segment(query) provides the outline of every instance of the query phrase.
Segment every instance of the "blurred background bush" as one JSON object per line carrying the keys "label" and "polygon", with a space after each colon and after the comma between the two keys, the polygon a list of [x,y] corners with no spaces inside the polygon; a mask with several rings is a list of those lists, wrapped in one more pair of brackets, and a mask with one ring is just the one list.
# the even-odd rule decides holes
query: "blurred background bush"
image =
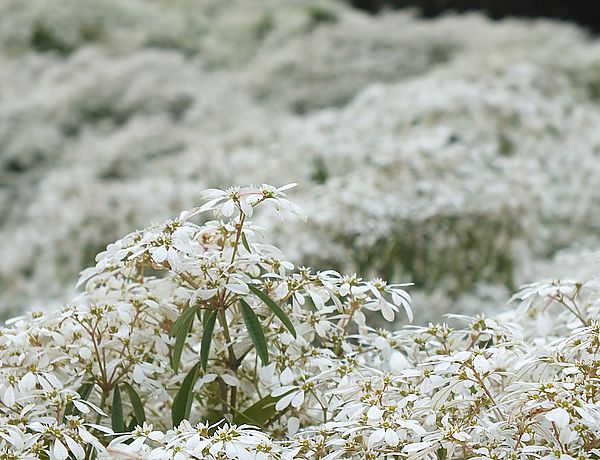
{"label": "blurred background bush", "polygon": [[[6,0],[0,3],[0,236],[0,309],[5,316],[28,306],[53,306],[71,294],[78,271],[94,262],[94,255],[119,236],[198,204],[201,189],[251,183],[301,183],[293,198],[309,212],[309,223],[262,221],[268,235],[297,263],[387,277],[393,281],[413,281],[419,322],[449,310],[467,312],[500,306],[517,285],[540,277],[585,274],[590,270],[580,257],[598,247],[600,236],[600,45],[587,31],[573,24],[545,19],[505,19],[493,22],[481,13],[447,14],[428,20],[413,10],[385,10],[375,15],[334,0],[29,0]],[[360,6],[375,10],[387,5],[363,2]]]}

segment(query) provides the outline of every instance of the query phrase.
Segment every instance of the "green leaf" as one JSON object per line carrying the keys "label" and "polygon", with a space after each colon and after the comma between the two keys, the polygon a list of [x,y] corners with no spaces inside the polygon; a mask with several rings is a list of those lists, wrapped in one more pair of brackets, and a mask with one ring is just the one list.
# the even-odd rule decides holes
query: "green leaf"
{"label": "green leaf", "polygon": [[242,243],[245,248],[248,252],[252,252],[246,236],[244,232],[242,232],[241,235]]}
{"label": "green leaf", "polygon": [[134,430],[136,426],[142,425],[138,423],[136,417],[134,416],[127,427],[127,431],[130,432]]}
{"label": "green leaf", "polygon": [[115,433],[121,433],[125,431],[125,425],[123,415],[123,409],[120,391],[117,384],[114,389],[112,404],[112,408],[111,421],[112,428]]}
{"label": "green leaf", "polygon": [[268,395],[255,403],[242,412],[237,412],[234,417],[234,423],[239,424],[248,424],[262,427],[275,415],[276,411],[275,407],[277,403],[285,394],[275,397]]}
{"label": "green leaf", "polygon": [[296,338],[297,336],[296,331],[291,321],[287,315],[277,304],[274,300],[273,300],[266,294],[254,286],[248,285],[249,289],[266,304],[292,334]]}
{"label": "green leaf", "polygon": [[91,394],[91,393],[93,389],[94,385],[91,381],[90,383],[86,383],[81,386],[77,391],[83,400],[87,400]]}
{"label": "green leaf", "polygon": [[[87,400],[93,390],[94,384],[90,382],[81,385],[77,391],[77,392],[82,400]],[[79,415],[80,411],[75,407],[75,405],[71,402],[66,406],[63,418],[63,422],[65,422],[68,415]]]}
{"label": "green leaf", "polygon": [[250,337],[256,349],[258,355],[264,365],[268,364],[268,352],[266,340],[259,321],[256,315],[247,302],[242,299],[240,299],[242,317],[248,331]]}
{"label": "green leaf", "polygon": [[193,399],[193,388],[198,376],[200,365],[200,361],[197,364],[193,366],[184,379],[180,388],[173,401],[172,408],[172,417],[173,427],[178,426],[183,420],[188,418],[189,416]]}
{"label": "green leaf", "polygon": [[205,310],[203,315],[202,318],[202,322],[203,328],[205,327],[207,322],[210,318],[210,313],[215,310]]}
{"label": "green leaf", "polygon": [[178,372],[180,362],[183,349],[187,336],[191,329],[194,319],[194,311],[190,314],[185,315],[189,309],[179,318],[181,319],[185,316],[185,320],[181,323],[177,329],[175,346],[174,346],[171,357],[171,364],[174,371]]}
{"label": "green leaf", "polygon": [[128,383],[122,383],[127,392],[134,411],[136,423],[138,425],[142,425],[146,419],[145,414],[144,408],[139,396],[133,387]]}
{"label": "green leaf", "polygon": [[201,341],[201,348],[200,352],[202,368],[206,371],[209,357],[211,344],[217,315],[217,310],[213,310],[210,314],[205,314],[205,318],[207,318],[204,325],[203,333]]}
{"label": "green leaf", "polygon": [[189,317],[193,317],[198,307],[194,306],[189,308],[185,310],[173,324],[169,332],[169,337],[175,337],[182,326],[187,322]]}

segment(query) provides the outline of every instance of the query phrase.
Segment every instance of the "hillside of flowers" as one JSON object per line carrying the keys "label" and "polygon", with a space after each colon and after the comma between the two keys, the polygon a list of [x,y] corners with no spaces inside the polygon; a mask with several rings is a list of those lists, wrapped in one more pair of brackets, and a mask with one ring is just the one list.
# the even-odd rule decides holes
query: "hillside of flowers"
{"label": "hillside of flowers", "polygon": [[477,14],[423,20],[404,10],[370,16],[335,1],[103,0],[6,0],[0,4],[0,255],[0,309],[5,317],[30,307],[57,306],[73,297],[73,280],[111,242],[127,232],[165,219],[197,204],[205,188],[251,183],[300,183],[294,198],[310,217],[306,224],[259,221],[272,241],[300,265],[415,283],[413,298],[427,307],[416,311],[419,321],[437,319],[442,312],[495,311],[521,284],[545,277],[588,276],[595,270],[593,252],[599,246],[600,166],[600,45],[577,26],[544,20],[489,20]]}

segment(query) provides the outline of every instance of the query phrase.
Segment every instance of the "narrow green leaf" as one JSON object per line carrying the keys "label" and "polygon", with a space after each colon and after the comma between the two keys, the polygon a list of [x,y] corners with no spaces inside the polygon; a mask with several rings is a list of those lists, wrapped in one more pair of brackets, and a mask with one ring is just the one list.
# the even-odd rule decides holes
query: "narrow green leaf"
{"label": "narrow green leaf", "polygon": [[187,321],[189,317],[193,317],[198,307],[194,306],[189,308],[185,310],[173,324],[169,332],[169,337],[175,337],[180,329]]}
{"label": "narrow green leaf", "polygon": [[206,325],[210,317],[213,310],[204,310],[204,313],[202,317],[202,322],[203,328],[207,326]]}
{"label": "narrow green leaf", "polygon": [[241,235],[241,237],[243,245],[248,252],[252,252],[246,236],[244,232],[242,232]]}
{"label": "narrow green leaf", "polygon": [[247,302],[240,298],[240,303],[242,316],[250,337],[256,349],[258,355],[264,365],[268,364],[268,350],[266,340],[259,321],[256,315]]}
{"label": "narrow green leaf", "polygon": [[91,394],[92,390],[93,390],[94,384],[90,382],[91,383],[86,383],[81,386],[77,391],[83,400],[87,400]]}
{"label": "narrow green leaf", "polygon": [[127,430],[128,432],[132,432],[135,428],[137,426],[142,425],[138,423],[136,417],[134,416],[131,420],[128,426],[127,425]]}
{"label": "narrow green leaf", "polygon": [[123,415],[123,409],[120,391],[118,385],[114,387],[112,406],[111,422],[112,428],[115,433],[121,433],[125,431],[125,425]]}
{"label": "narrow green leaf", "polygon": [[128,383],[122,383],[127,392],[134,411],[136,423],[139,425],[142,425],[146,419],[145,417],[145,413],[143,405],[139,396],[133,387]]}
{"label": "narrow green leaf", "polygon": [[273,300],[266,294],[254,286],[248,285],[249,289],[267,305],[280,320],[285,326],[292,334],[296,338],[297,336],[296,331],[291,321],[287,315],[277,304],[274,300]]}
{"label": "narrow green leaf", "polygon": [[205,313],[205,318],[208,317],[205,322],[201,342],[201,348],[200,352],[202,368],[206,371],[209,357],[211,344],[217,315],[217,310],[212,310],[209,315]]}
{"label": "narrow green leaf", "polygon": [[200,366],[200,362],[198,362],[188,373],[184,379],[181,386],[174,399],[172,406],[172,417],[173,427],[178,426],[183,420],[188,418],[190,412],[193,399],[193,387],[198,377],[198,373]]}
{"label": "narrow green leaf", "polygon": [[177,329],[175,345],[174,346],[171,357],[171,364],[174,371],[178,373],[179,366],[184,345],[188,335],[191,329],[194,319],[194,312],[191,314],[186,315],[185,319]]}
{"label": "narrow green leaf", "polygon": [[248,424],[262,427],[275,415],[276,411],[275,407],[277,403],[285,394],[275,397],[268,395],[255,403],[242,412],[237,412],[234,417],[234,423],[239,424]]}

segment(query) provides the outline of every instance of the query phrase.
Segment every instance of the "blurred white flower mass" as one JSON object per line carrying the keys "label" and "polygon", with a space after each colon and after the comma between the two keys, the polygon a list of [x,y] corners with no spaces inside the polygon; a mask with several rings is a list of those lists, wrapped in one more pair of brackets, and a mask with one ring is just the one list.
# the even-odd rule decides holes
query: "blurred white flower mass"
{"label": "blurred white flower mass", "polygon": [[68,299],[78,272],[95,261],[93,256],[119,235],[198,204],[201,189],[240,183],[301,183],[294,197],[311,219],[280,227],[264,221],[268,235],[297,262],[416,283],[415,297],[430,305],[426,312],[416,312],[419,320],[437,317],[440,312],[496,308],[518,285],[571,268],[582,271],[581,256],[599,246],[600,221],[595,215],[600,207],[600,104],[600,45],[575,26],[546,20],[505,20],[494,23],[478,14],[448,16],[427,21],[403,11],[370,16],[335,1],[146,1],[90,0],[86,1],[10,0],[0,4],[0,278],[0,309],[14,312],[31,305],[47,305]]}

